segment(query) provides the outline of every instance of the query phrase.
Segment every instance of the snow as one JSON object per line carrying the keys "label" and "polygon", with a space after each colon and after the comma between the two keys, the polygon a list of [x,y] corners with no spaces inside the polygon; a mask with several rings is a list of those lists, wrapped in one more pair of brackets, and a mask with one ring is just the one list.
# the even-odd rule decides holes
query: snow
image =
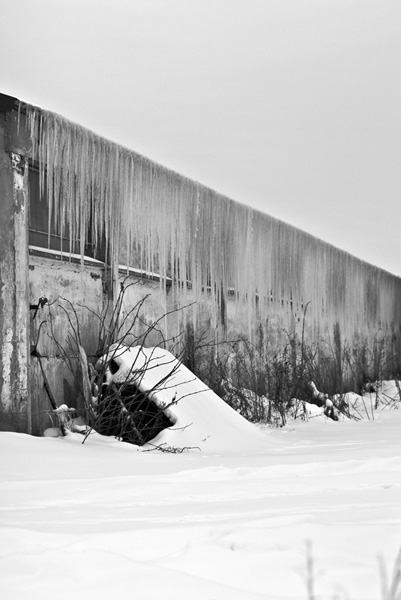
{"label": "snow", "polygon": [[97,369],[112,359],[118,366],[118,370],[113,375],[106,370],[107,381],[117,383],[122,383],[131,378],[141,391],[153,390],[150,396],[159,407],[164,407],[174,426],[161,432],[152,442],[156,445],[164,445],[170,448],[195,447],[202,451],[225,453],[236,451],[239,443],[243,451],[263,451],[266,447],[266,437],[262,435],[258,429],[233,410],[220,398],[167,350],[160,348],[145,348],[141,346],[130,347],[113,344],[108,351],[97,363]]}
{"label": "snow", "polygon": [[[137,447],[94,433],[82,444],[82,435],[73,432],[62,438],[40,438],[9,432],[0,432],[0,499],[0,599],[5,600],[33,600],[54,597],[61,599],[107,599],[120,596],[150,600],[202,600],[307,599],[307,544],[313,557],[313,582],[316,599],[348,598],[370,600],[381,598],[380,555],[390,572],[401,543],[401,411],[398,403],[374,413],[375,419],[333,421],[320,415],[307,421],[297,420],[280,429],[258,428],[239,418],[233,410],[221,412],[221,403],[210,401],[202,414],[202,436],[210,426],[211,438],[201,448],[179,453],[161,453],[151,446]],[[197,446],[199,429],[189,427],[184,430],[186,445]],[[183,431],[169,432],[168,444],[177,444]],[[196,419],[195,412],[184,416]],[[251,444],[251,431],[257,440]]]}

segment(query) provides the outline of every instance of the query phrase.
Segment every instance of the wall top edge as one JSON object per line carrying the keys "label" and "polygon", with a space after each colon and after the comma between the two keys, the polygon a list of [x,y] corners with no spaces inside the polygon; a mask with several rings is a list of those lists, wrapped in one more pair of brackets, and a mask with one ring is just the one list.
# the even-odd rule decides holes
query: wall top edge
{"label": "wall top edge", "polygon": [[20,102],[17,98],[4,94],[0,93],[0,112],[9,112],[13,110],[18,109],[19,104],[20,106]]}

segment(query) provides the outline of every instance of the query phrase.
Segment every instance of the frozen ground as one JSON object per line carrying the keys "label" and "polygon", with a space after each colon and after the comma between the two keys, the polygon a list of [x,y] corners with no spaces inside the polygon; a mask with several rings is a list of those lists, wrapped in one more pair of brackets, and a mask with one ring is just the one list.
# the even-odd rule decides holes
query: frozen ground
{"label": "frozen ground", "polygon": [[[313,417],[308,422],[294,421],[282,429],[255,430],[256,447],[243,442],[242,430],[235,415],[235,427],[221,427],[220,450],[217,445],[179,454],[145,450],[93,434],[83,446],[80,434],[70,434],[65,438],[37,438],[15,433],[0,433],[0,600],[137,598],[142,600],[308,599],[307,545],[312,549],[314,594],[317,599],[382,599],[378,556],[381,555],[390,572],[401,543],[401,410],[396,407],[375,413],[375,420],[344,420],[339,422]],[[249,440],[249,427],[244,425],[244,441]]]}

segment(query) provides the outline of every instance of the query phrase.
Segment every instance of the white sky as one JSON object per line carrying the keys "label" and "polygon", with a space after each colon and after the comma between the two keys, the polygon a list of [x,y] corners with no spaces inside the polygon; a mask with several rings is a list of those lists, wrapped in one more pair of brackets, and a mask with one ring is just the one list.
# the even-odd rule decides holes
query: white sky
{"label": "white sky", "polygon": [[0,0],[0,91],[58,113],[241,202],[250,205],[305,230],[372,263],[401,276],[400,194],[401,190],[401,0],[19,0],[15,2]]}

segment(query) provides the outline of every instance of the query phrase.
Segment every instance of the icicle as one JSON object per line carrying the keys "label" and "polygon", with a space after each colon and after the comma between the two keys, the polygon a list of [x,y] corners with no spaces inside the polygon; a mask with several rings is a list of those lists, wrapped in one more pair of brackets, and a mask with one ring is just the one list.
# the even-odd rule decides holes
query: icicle
{"label": "icicle", "polygon": [[307,327],[315,339],[330,333],[340,321],[344,339],[350,339],[356,330],[371,331],[380,324],[390,328],[399,327],[401,311],[398,301],[401,291],[401,280],[268,215],[253,210],[152,162],[148,159],[106,140],[60,116],[28,105],[27,113],[34,160],[40,165],[40,194],[46,193],[49,205],[49,229],[54,224],[62,236],[69,232],[71,254],[79,244],[82,261],[89,234],[97,250],[105,240],[106,259],[116,277],[119,263],[148,272],[158,272],[165,291],[168,277],[173,281],[172,293],[177,303],[185,303],[189,284],[192,297],[199,299],[207,293],[210,297],[212,324],[217,327],[221,319],[221,307],[235,304],[244,308],[250,332],[274,314],[278,327],[289,330],[307,307]]}

